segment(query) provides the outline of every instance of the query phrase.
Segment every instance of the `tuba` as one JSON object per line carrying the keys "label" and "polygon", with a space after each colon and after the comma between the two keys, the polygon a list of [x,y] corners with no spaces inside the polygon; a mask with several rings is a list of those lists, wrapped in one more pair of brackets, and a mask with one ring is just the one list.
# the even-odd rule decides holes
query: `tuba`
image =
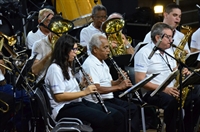
{"label": "tuba", "polygon": [[[192,33],[192,28],[188,26],[182,26],[182,28],[188,30],[188,31],[185,36],[184,36],[174,52],[174,57],[178,60],[179,60],[184,63],[185,63],[187,53],[184,49],[185,46],[188,41],[188,40]],[[186,98],[188,94],[188,93],[193,86],[189,85],[189,86],[183,88],[182,91],[182,102],[179,103],[183,104],[181,106],[183,107],[185,103]],[[178,75],[176,79],[175,85],[173,86],[177,87],[179,84],[179,76],[181,75]],[[182,77],[182,80],[186,79],[184,78],[186,77]],[[179,100],[180,102],[180,98],[176,98]],[[181,74],[180,72],[179,74]]]}
{"label": "tuba", "polygon": [[[122,37],[122,30],[125,25],[125,21],[121,18],[111,18],[113,19],[109,19],[102,24],[101,28],[102,32],[104,32],[106,35],[108,39],[108,41],[110,45],[111,55],[113,56],[126,54],[126,48],[124,44],[124,41]],[[117,43],[117,47],[113,48],[112,43],[112,41],[116,41]],[[127,36],[127,38],[130,44],[132,41],[131,37]]]}

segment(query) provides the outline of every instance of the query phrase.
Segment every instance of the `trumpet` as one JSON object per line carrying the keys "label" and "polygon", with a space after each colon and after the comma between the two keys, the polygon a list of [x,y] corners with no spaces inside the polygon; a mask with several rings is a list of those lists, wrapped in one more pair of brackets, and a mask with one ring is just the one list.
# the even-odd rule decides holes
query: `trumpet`
{"label": "trumpet", "polygon": [[6,107],[6,109],[0,108],[0,110],[4,113],[8,112],[9,108],[9,105],[4,101],[0,99],[0,102],[4,104]]}
{"label": "trumpet", "polygon": [[[101,105],[104,111],[108,114],[110,113],[105,105],[103,100],[101,96],[98,92],[96,92],[94,93],[97,99]],[[90,80],[89,76],[87,74],[83,69],[80,62],[79,61],[77,57],[75,57],[75,59],[79,65],[82,73],[89,85],[93,84]]]}

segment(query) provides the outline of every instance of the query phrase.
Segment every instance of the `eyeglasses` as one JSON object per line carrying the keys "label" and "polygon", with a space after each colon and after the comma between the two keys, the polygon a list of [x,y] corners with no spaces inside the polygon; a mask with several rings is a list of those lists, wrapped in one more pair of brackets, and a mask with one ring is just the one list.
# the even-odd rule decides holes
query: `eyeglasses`
{"label": "eyeglasses", "polygon": [[107,16],[94,16],[95,18],[100,19],[107,19]]}
{"label": "eyeglasses", "polygon": [[165,34],[164,37],[165,37],[171,41],[173,41],[173,37],[170,35]]}
{"label": "eyeglasses", "polygon": [[78,47],[76,48],[72,48],[73,52],[77,52],[78,51]]}

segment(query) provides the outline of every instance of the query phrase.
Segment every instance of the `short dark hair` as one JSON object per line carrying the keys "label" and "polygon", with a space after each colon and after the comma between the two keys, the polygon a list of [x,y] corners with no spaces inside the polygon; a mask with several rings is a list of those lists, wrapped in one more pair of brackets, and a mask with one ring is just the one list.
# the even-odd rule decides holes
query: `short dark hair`
{"label": "short dark hair", "polygon": [[105,6],[101,5],[95,5],[93,8],[92,12],[92,16],[94,16],[97,12],[102,10],[106,12],[107,14],[107,10]]}
{"label": "short dark hair", "polygon": [[165,6],[164,12],[168,13],[169,15],[170,11],[171,13],[173,9],[177,9],[177,8],[181,10],[180,7],[180,6],[173,2],[174,3],[171,3]]}

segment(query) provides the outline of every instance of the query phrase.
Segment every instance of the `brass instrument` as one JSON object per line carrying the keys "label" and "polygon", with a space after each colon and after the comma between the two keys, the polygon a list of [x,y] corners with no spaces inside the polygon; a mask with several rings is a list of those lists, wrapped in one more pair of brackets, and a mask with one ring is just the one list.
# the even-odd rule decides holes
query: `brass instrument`
{"label": "brass instrument", "polygon": [[[184,63],[185,63],[185,61],[187,53],[184,49],[185,46],[188,41],[188,40],[192,33],[192,28],[188,26],[182,26],[182,28],[188,30],[188,31],[185,36],[184,36],[174,52],[174,57],[178,60],[179,60]],[[188,87],[184,87],[182,90],[182,102],[179,103],[183,104],[181,106],[183,107],[185,103],[186,98],[188,94],[188,93],[193,86],[186,86]],[[179,76],[181,75],[178,75],[176,79],[176,82],[174,86],[177,87],[179,84]],[[183,75],[182,80],[186,79],[185,78]],[[180,98],[177,99],[180,100]]]}
{"label": "brass instrument", "polygon": [[[125,24],[125,21],[121,18],[111,18],[113,19],[109,19],[102,24],[101,29],[107,36],[110,46],[110,48],[112,56],[121,55],[126,54],[126,49],[123,38],[122,37],[122,30]],[[118,45],[117,46],[116,48],[113,48],[112,43],[112,41],[116,41]],[[131,37],[127,36],[126,36],[128,41],[129,41],[130,44],[132,41]]]}
{"label": "brass instrument", "polygon": [[0,108],[0,110],[4,113],[8,112],[9,108],[9,105],[4,101],[0,99],[0,102],[4,104],[6,107],[6,109]]}
{"label": "brass instrument", "polygon": [[70,21],[62,18],[61,16],[57,15],[58,16],[54,16],[49,24],[47,28],[53,33],[54,33],[51,39],[52,47],[53,50],[55,45],[55,44],[58,39],[63,35],[61,34],[65,34],[67,33],[71,30],[72,30],[74,26],[73,22]]}
{"label": "brass instrument", "polygon": [[9,46],[14,46],[12,45],[16,44],[17,40],[17,37],[13,35],[14,36],[10,36],[10,37],[6,35],[1,32],[0,31],[0,36],[1,36],[7,39],[8,41]]}
{"label": "brass instrument", "polygon": [[[80,68],[80,69],[82,73],[89,85],[93,84],[90,79],[88,75],[84,70],[81,65],[81,64],[78,59],[79,58],[75,57],[76,62],[79,64]],[[98,92],[95,92],[94,94],[101,105],[104,111],[108,114],[110,113],[106,107],[103,100],[101,96]]]}

